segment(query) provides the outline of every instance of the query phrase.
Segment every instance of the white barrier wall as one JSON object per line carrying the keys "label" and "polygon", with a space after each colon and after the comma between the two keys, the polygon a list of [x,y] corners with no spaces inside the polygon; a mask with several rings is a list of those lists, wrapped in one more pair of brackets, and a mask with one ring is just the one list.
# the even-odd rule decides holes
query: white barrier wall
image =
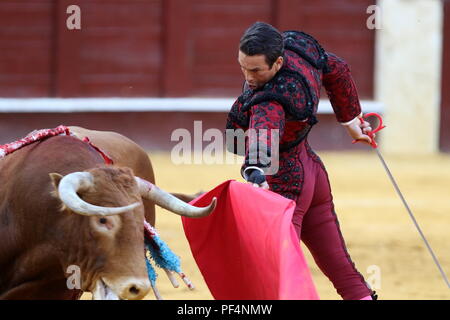
{"label": "white barrier wall", "polygon": [[384,105],[387,128],[383,130],[383,150],[394,153],[429,153],[438,151],[441,82],[441,72],[443,5],[442,0],[379,0],[382,20],[381,29],[377,30],[376,49],[375,98]]}

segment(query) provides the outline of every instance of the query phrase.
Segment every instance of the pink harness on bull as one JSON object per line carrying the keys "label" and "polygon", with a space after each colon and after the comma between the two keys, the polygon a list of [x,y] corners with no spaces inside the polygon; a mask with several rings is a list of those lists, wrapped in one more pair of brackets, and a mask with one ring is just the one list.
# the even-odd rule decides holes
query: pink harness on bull
{"label": "pink harness on bull", "polygon": [[[151,261],[158,267],[164,270],[175,288],[180,287],[173,274],[177,273],[190,290],[194,289],[194,286],[182,271],[180,267],[180,260],[160,237],[154,227],[144,220],[145,258],[149,277],[153,291],[157,299],[161,300],[162,298],[156,286],[157,275]],[[36,130],[30,133],[25,137],[17,141],[0,146],[0,159],[22,148],[35,142],[43,140],[52,137],[62,135],[72,136],[77,137],[65,126],[61,125],[53,129],[48,129]],[[92,143],[87,136],[81,140],[87,143],[98,152],[101,154],[104,160],[106,165],[112,165],[113,161],[106,153]]]}
{"label": "pink harness on bull", "polygon": [[25,137],[17,141],[3,145],[0,145],[0,159],[18,150],[23,147],[38,141],[51,137],[61,135],[72,135],[67,127],[61,125],[54,129],[48,129],[36,130],[30,133]]}

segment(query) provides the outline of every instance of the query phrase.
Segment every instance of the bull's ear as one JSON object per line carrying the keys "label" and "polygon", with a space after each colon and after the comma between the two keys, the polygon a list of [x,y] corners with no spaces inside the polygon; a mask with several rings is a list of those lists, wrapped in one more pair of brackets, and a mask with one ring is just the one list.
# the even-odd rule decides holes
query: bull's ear
{"label": "bull's ear", "polygon": [[57,173],[50,173],[49,175],[53,185],[56,191],[57,189],[58,191],[59,184],[63,176]]}

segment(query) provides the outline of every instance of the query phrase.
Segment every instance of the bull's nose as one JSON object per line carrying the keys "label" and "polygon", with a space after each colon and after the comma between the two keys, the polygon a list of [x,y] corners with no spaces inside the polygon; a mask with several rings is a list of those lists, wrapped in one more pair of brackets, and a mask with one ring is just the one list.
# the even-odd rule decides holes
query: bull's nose
{"label": "bull's nose", "polygon": [[150,290],[150,283],[148,279],[131,279],[123,283],[121,293],[120,295],[121,299],[132,300],[136,300],[144,298],[149,292]]}

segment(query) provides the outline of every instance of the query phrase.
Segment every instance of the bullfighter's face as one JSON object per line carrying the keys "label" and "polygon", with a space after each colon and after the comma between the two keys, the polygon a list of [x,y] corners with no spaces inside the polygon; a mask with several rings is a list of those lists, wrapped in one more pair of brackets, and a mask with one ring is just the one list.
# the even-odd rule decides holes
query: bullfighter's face
{"label": "bullfighter's face", "polygon": [[281,68],[283,64],[283,58],[280,56],[271,67],[266,61],[266,56],[262,54],[256,55],[247,55],[241,51],[239,51],[238,60],[245,79],[250,89],[254,90],[263,87],[266,83],[272,79]]}

